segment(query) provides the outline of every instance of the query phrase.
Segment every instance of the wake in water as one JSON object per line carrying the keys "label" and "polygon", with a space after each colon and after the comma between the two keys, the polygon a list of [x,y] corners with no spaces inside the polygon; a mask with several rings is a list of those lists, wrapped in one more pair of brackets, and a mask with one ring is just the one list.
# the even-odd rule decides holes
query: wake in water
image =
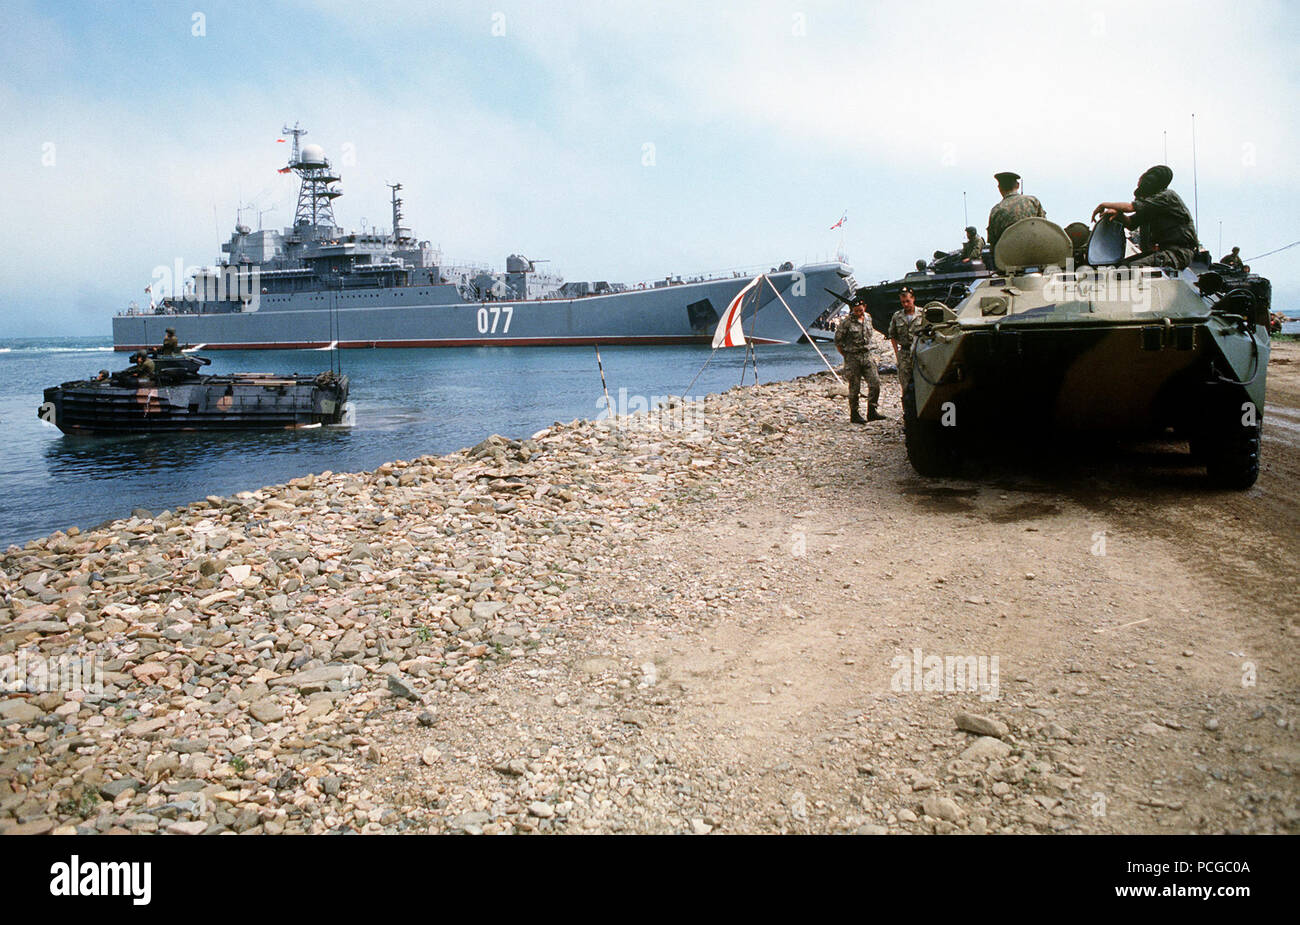
{"label": "wake in water", "polygon": [[23,346],[21,347],[0,347],[0,354],[17,353],[24,354],[47,353],[90,353],[113,352],[112,346],[93,347],[68,347],[46,346]]}

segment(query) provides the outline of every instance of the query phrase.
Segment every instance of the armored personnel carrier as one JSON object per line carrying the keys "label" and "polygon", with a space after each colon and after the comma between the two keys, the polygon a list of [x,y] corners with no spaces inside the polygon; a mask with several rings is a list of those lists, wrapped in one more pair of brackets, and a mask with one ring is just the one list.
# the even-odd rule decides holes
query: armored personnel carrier
{"label": "armored personnel carrier", "polygon": [[262,430],[299,428],[343,423],[349,390],[348,377],[326,372],[315,376],[242,373],[227,375],[200,376],[199,370],[210,362],[207,358],[190,355],[154,357],[155,372],[152,378],[138,376],[126,371],[89,380],[71,381],[47,389],[37,415],[69,434],[114,434],[194,430]]}
{"label": "armored personnel carrier", "polygon": [[1093,229],[1088,249],[1089,265],[1076,269],[1070,259],[1076,243],[1058,226],[1042,218],[1028,218],[1014,224],[999,240],[994,260],[997,273],[974,282],[968,294],[954,305],[935,302],[924,305],[911,382],[904,383],[904,425],[908,459],[919,474],[932,477],[954,473],[975,439],[994,434],[1024,437],[1036,434],[1097,433],[1184,438],[1205,465],[1212,485],[1243,490],[1257,481],[1268,353],[1269,282],[1251,274],[1228,274],[1212,268],[1207,255],[1184,270],[1124,266],[1124,229],[1105,221]]}

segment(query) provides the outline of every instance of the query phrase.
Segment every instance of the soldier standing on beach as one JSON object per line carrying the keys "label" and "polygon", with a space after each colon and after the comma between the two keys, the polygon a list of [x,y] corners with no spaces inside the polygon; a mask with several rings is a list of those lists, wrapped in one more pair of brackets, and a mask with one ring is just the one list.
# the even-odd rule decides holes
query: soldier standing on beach
{"label": "soldier standing on beach", "polygon": [[[887,419],[877,410],[880,388],[878,372],[875,361],[870,352],[871,325],[866,316],[866,302],[860,296],[852,304],[850,317],[839,322],[835,334],[835,346],[844,358],[844,368],[849,384],[850,423],[858,424]],[[868,414],[865,419],[860,416],[859,408],[862,378],[868,381]]]}
{"label": "soldier standing on beach", "polygon": [[1021,175],[1008,171],[994,174],[1002,198],[991,210],[988,223],[988,244],[991,249],[995,249],[999,238],[1015,222],[1028,217],[1045,217],[1046,214],[1040,202],[1034,197],[1019,193]]}
{"label": "soldier standing on beach", "polygon": [[920,315],[916,312],[914,292],[909,288],[903,287],[899,294],[901,308],[892,316],[888,329],[888,335],[895,353],[900,389],[905,392],[908,383],[912,377],[913,364],[912,347],[913,339],[920,322]]}

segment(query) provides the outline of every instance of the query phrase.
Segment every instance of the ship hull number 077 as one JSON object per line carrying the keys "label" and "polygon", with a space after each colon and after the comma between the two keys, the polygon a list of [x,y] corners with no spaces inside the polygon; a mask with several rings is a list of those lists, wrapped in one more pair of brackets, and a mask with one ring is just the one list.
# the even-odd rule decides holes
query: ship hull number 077
{"label": "ship hull number 077", "polygon": [[480,306],[477,311],[477,329],[480,334],[508,333],[513,314],[513,306],[508,305],[498,306]]}

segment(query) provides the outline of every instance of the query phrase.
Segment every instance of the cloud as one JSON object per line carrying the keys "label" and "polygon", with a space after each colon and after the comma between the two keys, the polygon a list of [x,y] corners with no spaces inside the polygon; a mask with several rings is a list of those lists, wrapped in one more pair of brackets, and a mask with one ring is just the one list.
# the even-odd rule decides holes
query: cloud
{"label": "cloud", "polygon": [[[1285,5],[1039,4],[577,4],[473,3],[439,6],[303,1],[258,13],[285,28],[251,30],[244,7],[210,2],[205,38],[190,36],[190,14],[167,7],[49,13],[31,6],[7,14],[0,99],[9,126],[0,148],[7,169],[0,226],[0,333],[107,332],[110,314],[140,296],[157,264],[213,262],[241,204],[254,203],[274,227],[290,221],[297,182],[275,173],[286,152],[274,139],[285,120],[301,119],[344,176],[336,216],[345,227],[389,225],[387,182],[403,182],[408,225],[455,257],[500,265],[510,251],[550,259],[571,279],[633,280],[784,260],[823,259],[844,245],[862,280],[893,277],[936,248],[957,246],[964,224],[984,225],[997,169],[1017,169],[1056,221],[1083,219],[1098,200],[1126,196],[1141,169],[1168,157],[1179,193],[1200,208],[1202,238],[1215,248],[1221,219],[1226,241],[1257,253],[1296,239],[1300,196],[1291,155],[1300,140],[1291,110],[1298,83],[1292,48],[1296,15]],[[1263,266],[1280,290],[1300,285],[1300,273],[1286,256]],[[1191,113],[1196,112],[1198,183],[1192,184]],[[827,230],[846,207],[851,217],[842,233]],[[56,165],[42,164],[46,143],[55,144]]]}

